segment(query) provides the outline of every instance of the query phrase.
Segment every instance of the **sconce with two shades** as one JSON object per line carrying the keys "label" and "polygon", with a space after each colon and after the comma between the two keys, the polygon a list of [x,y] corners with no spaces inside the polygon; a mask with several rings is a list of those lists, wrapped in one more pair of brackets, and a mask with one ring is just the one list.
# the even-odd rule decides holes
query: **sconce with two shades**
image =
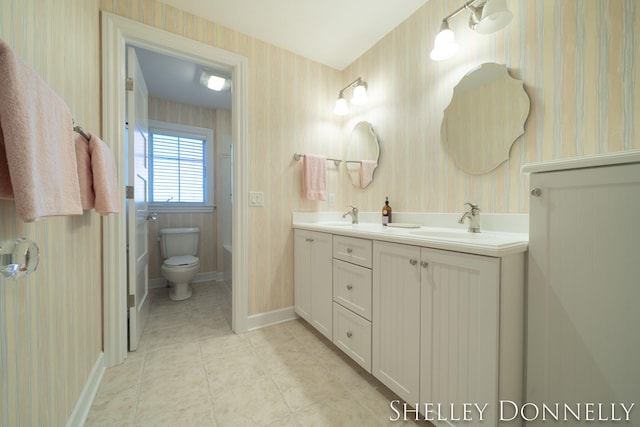
{"label": "sconce with two shades", "polygon": [[350,102],[354,105],[362,105],[368,102],[367,89],[367,83],[362,80],[360,76],[358,78],[342,89],[340,90],[339,95],[334,108],[334,114],[339,115],[344,115],[348,114],[349,110],[347,102],[344,96],[344,92],[350,88],[354,88]]}
{"label": "sconce with two shades", "polygon": [[467,2],[442,20],[440,31],[435,39],[433,49],[430,54],[430,58],[435,61],[439,61],[447,59],[453,56],[457,51],[459,46],[455,41],[455,37],[453,32],[449,27],[449,20],[466,9],[470,11],[469,22],[469,27],[477,32],[481,34],[488,34],[496,32],[508,25],[514,15],[506,8],[506,0],[487,0],[484,2],[476,0],[472,0]]}

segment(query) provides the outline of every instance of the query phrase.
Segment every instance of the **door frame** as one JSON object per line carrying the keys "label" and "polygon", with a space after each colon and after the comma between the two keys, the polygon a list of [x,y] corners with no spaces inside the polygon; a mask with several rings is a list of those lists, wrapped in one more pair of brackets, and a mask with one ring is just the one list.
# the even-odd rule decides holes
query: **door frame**
{"label": "door frame", "polygon": [[[234,146],[233,194],[235,194],[232,212],[233,221],[232,228],[233,253],[232,264],[232,330],[238,334],[248,331],[248,270],[241,267],[248,265],[248,203],[244,195],[248,194],[248,116],[248,59],[243,56],[107,12],[102,12],[102,101],[103,139],[110,145],[117,163],[117,173],[120,184],[120,205],[125,206],[124,184],[125,180],[126,150],[124,123],[126,107],[126,44],[155,51],[211,67],[222,68],[231,72],[233,84],[232,101],[232,135]],[[125,214],[121,214],[104,217],[102,222],[103,252],[103,343],[104,361],[106,368],[123,362],[127,353],[126,226]]]}

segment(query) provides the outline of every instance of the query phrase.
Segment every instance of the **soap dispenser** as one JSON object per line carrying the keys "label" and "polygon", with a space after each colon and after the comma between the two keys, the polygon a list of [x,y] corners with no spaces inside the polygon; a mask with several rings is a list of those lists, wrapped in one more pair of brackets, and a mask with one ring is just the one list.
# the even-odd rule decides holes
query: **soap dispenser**
{"label": "soap dispenser", "polygon": [[382,209],[382,225],[385,226],[392,222],[392,209],[389,204],[389,198],[390,197],[386,196],[385,204]]}

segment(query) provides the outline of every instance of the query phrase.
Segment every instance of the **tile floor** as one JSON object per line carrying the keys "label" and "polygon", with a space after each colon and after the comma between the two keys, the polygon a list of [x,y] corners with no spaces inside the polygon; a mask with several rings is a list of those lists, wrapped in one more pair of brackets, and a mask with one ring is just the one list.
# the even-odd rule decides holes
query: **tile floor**
{"label": "tile floor", "polygon": [[194,285],[194,294],[189,300],[174,302],[168,299],[168,288],[151,289],[151,314],[137,351],[129,354],[125,362],[106,371],[85,426],[138,426],[205,427],[274,426],[282,427],[387,426],[432,425],[427,422],[416,423],[388,420],[395,415],[388,403],[397,397],[302,320],[295,320],[240,335],[231,332],[231,294],[229,284],[215,282]]}

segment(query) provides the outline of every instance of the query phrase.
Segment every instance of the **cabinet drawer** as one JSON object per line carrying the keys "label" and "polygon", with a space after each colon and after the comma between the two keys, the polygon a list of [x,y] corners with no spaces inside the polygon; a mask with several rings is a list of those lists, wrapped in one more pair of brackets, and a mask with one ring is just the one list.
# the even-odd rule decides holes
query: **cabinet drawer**
{"label": "cabinet drawer", "polygon": [[334,301],[357,314],[371,321],[372,272],[370,269],[335,259],[333,261],[333,297]]}
{"label": "cabinet drawer", "polygon": [[371,373],[371,322],[368,321],[343,307],[339,304],[334,302],[333,307],[333,343],[348,355],[368,372]]}
{"label": "cabinet drawer", "polygon": [[338,259],[365,267],[370,268],[372,267],[372,240],[333,235],[333,254],[334,258]]}

